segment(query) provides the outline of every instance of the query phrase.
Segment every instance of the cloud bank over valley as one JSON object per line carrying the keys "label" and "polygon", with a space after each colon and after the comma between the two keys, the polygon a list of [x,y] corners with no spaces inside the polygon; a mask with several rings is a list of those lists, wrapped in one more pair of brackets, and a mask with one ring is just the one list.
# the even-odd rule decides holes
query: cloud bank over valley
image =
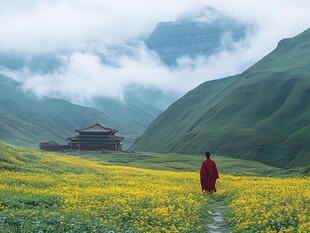
{"label": "cloud bank over valley", "polygon": [[[310,17],[308,13],[310,8],[310,2],[306,0],[291,1],[287,0],[263,1],[254,0],[250,1],[233,0],[228,2],[223,0],[165,1],[143,1],[139,0],[129,1],[103,1],[97,0],[39,1],[33,0],[21,3],[17,1],[0,1],[0,73],[9,76],[22,83],[23,88],[40,96],[63,98],[76,103],[87,103],[94,97],[106,97],[124,100],[124,91],[130,87],[154,88],[167,93],[171,92],[180,96],[205,81],[221,78],[241,72],[275,48],[279,40],[296,35],[309,27]],[[193,58],[188,56],[180,57],[176,66],[170,67],[164,64],[155,52],[149,50],[143,42],[152,32],[159,22],[175,21],[181,17],[194,17],[200,11],[198,21],[210,20],[211,15],[204,15],[201,11],[207,5],[225,15],[245,25],[249,25],[249,29],[244,39],[233,44],[233,48],[229,50],[225,49],[223,37],[223,49],[209,57],[200,56]]]}

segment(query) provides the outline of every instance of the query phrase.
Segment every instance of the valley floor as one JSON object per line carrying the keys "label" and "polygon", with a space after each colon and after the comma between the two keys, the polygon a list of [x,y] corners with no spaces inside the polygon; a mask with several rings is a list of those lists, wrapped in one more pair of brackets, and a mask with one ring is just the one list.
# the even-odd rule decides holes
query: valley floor
{"label": "valley floor", "polygon": [[[268,171],[272,174],[280,174],[280,171],[260,164],[256,165],[240,162],[238,167],[233,168],[233,160],[214,156],[222,172],[217,184],[218,192],[211,196],[201,193],[198,172],[202,158],[198,156],[194,158],[183,155],[164,155],[141,153],[123,155],[111,154],[86,154],[72,155],[49,153],[45,153],[35,150],[16,147],[0,143],[0,232],[7,232],[193,232],[307,232],[310,228],[310,211],[308,207],[310,203],[310,181],[309,176],[287,177],[263,177],[260,171]],[[154,170],[155,167],[159,168],[162,164],[164,170]],[[141,160],[135,159],[140,154]],[[127,166],[114,165],[122,163]],[[146,168],[135,168],[139,165]],[[134,162],[137,166],[131,167]]]}

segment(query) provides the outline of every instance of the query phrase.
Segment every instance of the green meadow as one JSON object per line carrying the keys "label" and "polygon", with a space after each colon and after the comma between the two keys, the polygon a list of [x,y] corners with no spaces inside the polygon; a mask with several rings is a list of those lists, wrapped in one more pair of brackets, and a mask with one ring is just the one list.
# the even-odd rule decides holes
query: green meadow
{"label": "green meadow", "polygon": [[[186,171],[199,172],[201,163],[205,158],[204,154],[194,155],[171,153],[162,153],[140,152],[114,152],[110,153],[104,152],[94,152],[90,153],[84,152],[73,154],[76,156],[101,163],[106,164],[126,166],[141,168],[160,170],[177,171]],[[279,177],[292,176],[301,176],[310,174],[310,167],[308,166],[296,168],[278,168],[263,164],[259,162],[248,160],[232,158],[232,157],[217,155],[212,155],[211,158],[216,161],[220,173],[234,175],[244,175],[267,176]]]}
{"label": "green meadow", "polygon": [[[202,193],[199,180],[199,171],[204,155],[165,154],[140,152],[122,152],[108,153],[104,152],[82,153],[50,153],[37,150],[18,147],[0,143],[0,232],[8,233],[57,232],[121,232],[131,233],[146,232],[210,232],[215,228],[221,232],[280,232],[285,229],[289,232],[302,232],[309,227],[309,211],[306,207],[309,203],[309,167],[294,169],[283,169],[275,168],[256,162],[215,155],[211,156],[217,162],[220,173],[220,178],[217,183],[218,192],[211,196]],[[243,210],[248,211],[248,215],[239,215]],[[297,188],[301,192],[294,192]],[[266,194],[270,203],[266,201]]]}

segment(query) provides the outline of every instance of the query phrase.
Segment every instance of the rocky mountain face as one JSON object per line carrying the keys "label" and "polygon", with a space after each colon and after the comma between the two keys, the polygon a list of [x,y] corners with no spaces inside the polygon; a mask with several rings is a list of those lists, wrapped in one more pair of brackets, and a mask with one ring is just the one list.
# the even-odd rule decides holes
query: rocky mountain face
{"label": "rocky mountain face", "polygon": [[219,13],[213,9],[207,8],[197,16],[185,17],[181,18],[174,22],[163,22],[159,23],[148,39],[145,42],[148,48],[158,53],[163,62],[169,65],[176,65],[177,59],[183,56],[188,56],[192,58],[199,56],[203,56],[208,57],[222,50],[228,50],[232,49],[235,43],[245,38],[246,32],[248,30],[248,26],[242,24]]}

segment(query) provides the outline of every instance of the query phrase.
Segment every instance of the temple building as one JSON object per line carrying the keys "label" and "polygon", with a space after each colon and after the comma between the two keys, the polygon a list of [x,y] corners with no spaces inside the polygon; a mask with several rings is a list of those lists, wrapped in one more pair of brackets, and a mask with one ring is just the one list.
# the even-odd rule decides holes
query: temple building
{"label": "temple building", "polygon": [[97,123],[87,128],[77,129],[74,131],[80,134],[73,137],[69,137],[66,139],[70,140],[69,145],[69,149],[78,150],[88,150],[92,151],[97,150],[103,150],[101,149],[116,151],[121,150],[121,141],[125,139],[114,134],[119,130],[108,128],[103,126],[97,122]]}

